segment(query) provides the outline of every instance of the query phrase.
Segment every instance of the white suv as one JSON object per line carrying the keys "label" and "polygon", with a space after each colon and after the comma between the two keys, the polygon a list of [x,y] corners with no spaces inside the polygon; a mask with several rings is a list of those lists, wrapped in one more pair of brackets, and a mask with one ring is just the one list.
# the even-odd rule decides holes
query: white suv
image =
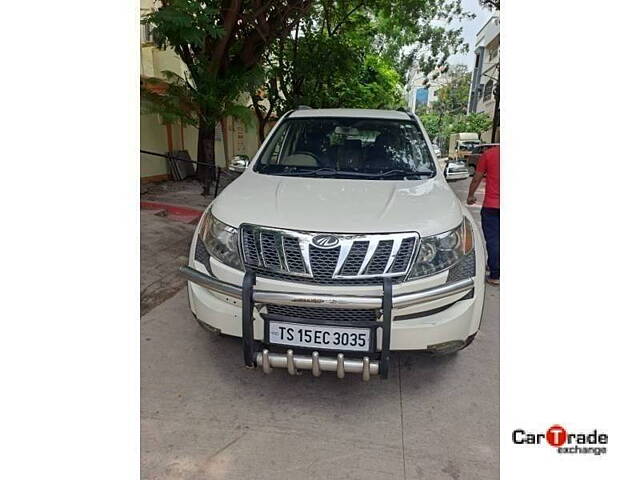
{"label": "white suv", "polygon": [[479,231],[470,215],[447,184],[424,129],[415,115],[401,111],[334,109],[299,109],[283,115],[244,172],[215,199],[201,218],[191,245],[189,264],[180,270],[187,279],[190,307],[198,322],[209,330],[242,338],[245,365],[261,367],[267,374],[274,368],[286,368],[290,374],[309,369],[315,376],[332,371],[341,378],[347,373],[359,373],[366,381],[373,375],[388,376],[390,350],[420,350],[437,354],[452,353],[470,344],[479,329],[484,301],[485,252]]}

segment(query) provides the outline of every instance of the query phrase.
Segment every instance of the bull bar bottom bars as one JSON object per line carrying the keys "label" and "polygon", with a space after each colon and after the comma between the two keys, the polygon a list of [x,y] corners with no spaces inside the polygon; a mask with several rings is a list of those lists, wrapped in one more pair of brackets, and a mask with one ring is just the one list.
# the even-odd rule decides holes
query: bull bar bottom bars
{"label": "bull bar bottom bars", "polygon": [[[388,377],[392,306],[403,307],[427,301],[432,301],[454,294],[467,292],[473,288],[473,279],[469,278],[416,292],[392,296],[392,282],[390,278],[383,278],[383,295],[374,297],[349,295],[341,296],[322,294],[305,294],[254,290],[256,273],[250,269],[245,273],[242,288],[202,273],[188,266],[184,266],[179,269],[181,275],[188,280],[212,291],[242,300],[242,339],[245,366],[254,367],[259,364],[265,373],[270,373],[272,368],[286,368],[291,375],[296,374],[298,370],[311,370],[314,376],[319,376],[322,371],[336,372],[338,378],[343,378],[345,373],[361,373],[364,381],[369,380],[370,375],[380,374],[384,378]],[[345,358],[343,353],[338,353],[336,357],[320,356],[319,352],[314,351],[310,355],[296,355],[289,349],[286,354],[268,352],[266,348],[261,350],[254,337],[253,318],[254,306],[257,302],[266,304],[318,306],[328,308],[355,309],[369,308],[382,310],[382,321],[370,321],[371,326],[382,328],[382,350],[360,358]]]}
{"label": "bull bar bottom bars", "polygon": [[314,376],[320,376],[322,371],[335,372],[338,378],[344,378],[345,373],[355,373],[362,374],[363,380],[368,381],[371,375],[377,375],[380,370],[380,362],[376,360],[371,360],[367,355],[360,359],[355,359],[345,358],[344,353],[338,353],[336,357],[331,357],[321,356],[316,350],[310,355],[296,355],[290,348],[285,354],[269,352],[267,348],[256,354],[256,364],[263,369],[264,373],[269,374],[273,368],[286,368],[290,375],[296,375],[299,370],[311,370]]}

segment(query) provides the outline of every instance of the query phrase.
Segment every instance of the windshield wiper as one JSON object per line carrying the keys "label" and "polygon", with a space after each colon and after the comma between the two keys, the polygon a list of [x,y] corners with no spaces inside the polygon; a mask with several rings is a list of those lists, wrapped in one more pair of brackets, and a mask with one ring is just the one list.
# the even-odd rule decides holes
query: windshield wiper
{"label": "windshield wiper", "polygon": [[394,169],[385,172],[368,174],[366,175],[372,177],[379,178],[399,176],[409,177],[410,176],[432,176],[434,172],[430,171],[424,172],[409,170]]}
{"label": "windshield wiper", "polygon": [[298,176],[321,175],[334,175],[342,173],[334,169],[328,168],[318,168],[320,169],[308,170],[301,170],[278,172],[274,172],[273,175],[288,176]]}

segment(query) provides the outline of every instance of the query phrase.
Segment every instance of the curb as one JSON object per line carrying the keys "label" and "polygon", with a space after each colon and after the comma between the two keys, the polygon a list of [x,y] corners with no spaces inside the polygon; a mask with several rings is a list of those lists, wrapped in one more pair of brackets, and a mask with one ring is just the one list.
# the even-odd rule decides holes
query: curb
{"label": "curb", "polygon": [[166,215],[169,219],[191,224],[197,224],[201,216],[204,212],[204,210],[197,209],[192,207],[180,205],[169,204],[161,202],[149,201],[141,201],[140,206],[141,210],[152,210],[166,212]]}

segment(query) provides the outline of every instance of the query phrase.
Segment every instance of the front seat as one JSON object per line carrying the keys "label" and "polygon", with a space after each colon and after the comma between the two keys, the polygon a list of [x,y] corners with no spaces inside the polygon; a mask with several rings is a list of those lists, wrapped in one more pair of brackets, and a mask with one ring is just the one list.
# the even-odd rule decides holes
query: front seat
{"label": "front seat", "polygon": [[362,152],[362,142],[358,139],[345,140],[343,145],[338,147],[337,158],[337,165],[339,170],[358,170],[362,168],[364,163]]}
{"label": "front seat", "polygon": [[286,157],[281,161],[281,165],[289,166],[304,167],[318,167],[318,163],[316,159],[312,154],[308,153],[301,152],[299,153],[295,153]]}
{"label": "front seat", "polygon": [[390,167],[392,160],[390,155],[392,139],[388,133],[380,133],[377,137],[374,143],[368,152],[367,158],[367,168],[374,170],[381,170]]}

